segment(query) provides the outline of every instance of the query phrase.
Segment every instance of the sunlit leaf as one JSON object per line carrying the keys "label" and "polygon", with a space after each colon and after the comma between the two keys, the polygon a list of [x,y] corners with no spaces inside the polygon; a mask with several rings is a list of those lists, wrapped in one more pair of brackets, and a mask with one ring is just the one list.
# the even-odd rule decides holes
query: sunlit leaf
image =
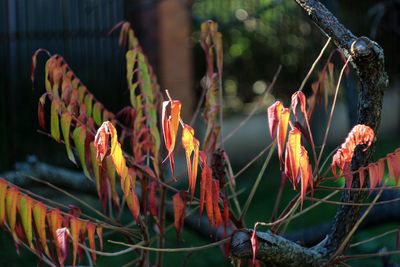
{"label": "sunlit leaf", "polygon": [[301,146],[300,151],[300,163],[301,183],[301,195],[300,193],[301,203],[303,203],[304,202],[305,196],[307,192],[308,185],[313,183],[312,178],[312,169],[309,160],[308,154],[306,150],[303,146]]}
{"label": "sunlit leaf", "polygon": [[100,250],[103,250],[103,229],[101,225],[98,225],[96,228],[96,232],[98,236],[100,244]]}
{"label": "sunlit leaf", "polygon": [[222,222],[222,218],[221,213],[219,206],[220,190],[220,188],[219,181],[214,179],[212,181],[212,187],[213,203],[213,207],[215,222],[216,228],[218,229]]}
{"label": "sunlit leaf", "polygon": [[387,156],[387,162],[389,175],[390,177],[395,179],[395,183],[397,187],[399,181],[400,175],[400,163],[399,165],[400,159],[400,154],[398,153],[392,153]]}
{"label": "sunlit leaf", "polygon": [[277,132],[277,140],[278,154],[280,162],[282,162],[282,156],[286,139],[286,137],[288,125],[290,114],[290,112],[288,108],[283,108],[283,109],[280,115]]}
{"label": "sunlit leaf", "polygon": [[[293,128],[289,133],[288,137],[286,155],[289,159],[287,161],[285,158],[285,162],[288,161],[289,163],[290,172],[288,173],[287,174],[294,186],[297,184],[298,178],[300,171],[301,148],[301,135],[300,131],[296,128]],[[306,169],[307,167],[308,169],[308,155],[307,157],[307,162],[303,164],[307,165]]]}
{"label": "sunlit leaf", "polygon": [[118,207],[119,203],[119,198],[118,194],[116,190],[116,172],[115,167],[112,160],[111,156],[107,156],[105,162],[106,163],[105,165],[108,179],[109,179],[111,189],[112,197],[114,202]]}
{"label": "sunlit leaf", "polygon": [[340,174],[342,173],[346,164],[350,164],[352,158],[354,153],[354,149],[359,145],[364,145],[364,151],[366,151],[374,140],[374,132],[370,127],[365,125],[361,124],[354,126],[348,135],[345,141],[338,150],[333,157],[331,165],[332,171],[335,176],[336,174],[336,169],[338,166],[340,170]]}
{"label": "sunlit leaf", "polygon": [[292,95],[291,102],[291,107],[294,115],[297,119],[297,106],[300,102],[300,109],[304,116],[306,116],[306,98],[303,92],[301,91],[297,91]]}
{"label": "sunlit leaf", "polygon": [[253,255],[252,259],[253,263],[253,265],[255,264],[258,247],[258,244],[257,235],[255,230],[254,229],[250,239],[251,243],[252,251]]}

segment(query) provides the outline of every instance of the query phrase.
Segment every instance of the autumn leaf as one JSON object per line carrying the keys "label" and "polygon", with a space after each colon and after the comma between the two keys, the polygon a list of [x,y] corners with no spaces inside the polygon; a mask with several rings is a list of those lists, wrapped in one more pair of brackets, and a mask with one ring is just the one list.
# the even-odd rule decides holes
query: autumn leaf
{"label": "autumn leaf", "polygon": [[17,217],[16,219],[17,210],[18,196],[19,193],[17,189],[13,187],[12,187],[7,191],[6,198],[6,207],[7,223],[13,236],[14,240],[16,240],[16,236],[15,229]]}
{"label": "autumn leaf", "polygon": [[[285,157],[289,158],[284,161],[289,163],[288,169],[290,170],[286,174],[293,184],[294,188],[297,183],[298,179],[298,176],[300,172],[301,147],[301,133],[297,128],[293,128],[289,133],[286,148],[286,153]],[[307,163],[303,163],[308,165],[308,160]]]}
{"label": "autumn leaf", "polygon": [[38,107],[38,122],[41,129],[45,129],[46,127],[45,113],[45,109],[44,107],[47,96],[47,92],[46,92],[39,98]]}
{"label": "autumn leaf", "polygon": [[98,225],[96,228],[96,232],[98,236],[100,244],[100,250],[103,250],[103,229],[101,225]]}
{"label": "autumn leaf", "polygon": [[290,112],[288,108],[283,108],[283,109],[280,115],[277,132],[277,143],[278,151],[279,161],[282,162],[282,156],[286,139],[286,137],[288,125],[290,114]]}
{"label": "autumn leaf", "polygon": [[298,120],[297,113],[297,105],[300,104],[300,109],[304,116],[307,116],[306,107],[306,98],[303,92],[301,91],[297,91],[292,95],[291,102],[291,107],[294,115]]}
{"label": "autumn leaf", "polygon": [[74,129],[73,134],[73,138],[78,154],[78,155],[82,169],[86,177],[90,179],[91,181],[91,177],[88,170],[86,162],[85,145],[86,147],[86,127],[82,125]]}
{"label": "autumn leaf", "polygon": [[336,176],[337,173],[335,168],[339,167],[340,171],[339,175],[343,173],[345,165],[350,164],[354,153],[354,149],[359,145],[365,145],[363,151],[365,151],[369,148],[372,143],[374,139],[374,132],[370,127],[365,125],[361,124],[354,126],[348,135],[345,141],[338,150],[333,157],[331,165],[332,172]]}
{"label": "autumn leaf", "polygon": [[3,226],[5,222],[6,202],[6,198],[8,183],[2,178],[0,178],[0,226]]}
{"label": "autumn leaf", "polygon": [[[198,166],[199,141],[194,137],[194,129],[190,126],[186,124],[184,124],[184,126],[182,136],[182,144],[185,151],[187,165],[189,180],[189,190],[191,193],[192,198],[193,198],[196,182]],[[191,156],[194,152],[193,160],[191,160]]]}
{"label": "autumn leaf", "polygon": [[182,200],[181,193],[180,191],[173,196],[174,221],[174,225],[176,229],[177,235],[179,235],[182,229],[184,221],[184,217],[186,204],[184,200]]}
{"label": "autumn leaf", "polygon": [[88,236],[89,246],[92,251],[91,252],[91,256],[94,263],[96,263],[96,256],[95,249],[96,251],[95,238],[95,234],[96,226],[92,223],[89,222],[87,225],[87,232]]}
{"label": "autumn leaf", "polygon": [[399,182],[400,172],[400,163],[399,165],[400,159],[400,153],[396,152],[394,153],[392,153],[388,154],[387,159],[386,157],[388,167],[389,177],[394,178],[396,186],[397,186]]}
{"label": "autumn leaf", "polygon": [[101,163],[106,155],[108,147],[109,137],[110,133],[109,126],[109,122],[103,122],[103,124],[99,128],[96,133],[95,138],[95,144],[97,153],[96,156],[99,159],[100,163]]}
{"label": "autumn leaf", "polygon": [[256,230],[254,229],[250,239],[251,243],[252,251],[253,255],[252,259],[253,265],[255,264],[257,252],[258,246],[258,242],[257,237]]}
{"label": "autumn leaf", "polygon": [[301,183],[301,193],[300,195],[301,203],[303,203],[306,195],[308,186],[313,184],[312,171],[311,164],[310,166],[308,154],[306,150],[302,145],[300,148],[300,163]]}
{"label": "autumn leaf", "polygon": [[[180,101],[174,100],[169,101],[164,101],[162,107],[162,129],[164,138],[164,142],[168,153],[167,159],[169,157],[172,177],[175,178],[174,166],[174,162],[173,151],[175,147],[177,133],[178,131],[180,117],[181,105]],[[167,108],[168,104],[170,107],[170,111],[168,116],[167,112]]]}
{"label": "autumn leaf", "polygon": [[50,255],[47,244],[46,235],[46,216],[47,210],[46,206],[42,203],[41,202],[37,202],[33,204],[33,216],[35,224],[36,230],[36,232],[39,238],[40,243],[44,251],[47,256],[51,256]]}
{"label": "autumn leaf", "polygon": [[280,115],[283,109],[283,104],[279,101],[277,101],[269,107],[267,111],[268,115],[269,130],[271,138],[274,139],[277,128],[279,123],[280,117]]}
{"label": "autumn leaf", "polygon": [[70,130],[72,117],[70,113],[66,111],[67,112],[63,112],[61,116],[61,127],[65,145],[68,157],[75,165],[76,163],[75,158],[71,148],[70,141]]}
{"label": "autumn leaf", "polygon": [[212,195],[213,209],[215,221],[215,225],[217,229],[218,229],[222,222],[222,218],[221,213],[219,206],[220,190],[220,188],[219,181],[214,179],[212,181]]}
{"label": "autumn leaf", "polygon": [[57,253],[58,259],[60,266],[64,266],[64,263],[67,256],[67,243],[69,231],[68,228],[64,227],[65,228],[59,228],[56,230],[55,243],[56,241]]}
{"label": "autumn leaf", "polygon": [[61,110],[61,105],[59,100],[55,99],[54,99],[51,104],[51,115],[50,119],[51,135],[57,142],[60,142],[60,138],[59,121],[59,114]]}
{"label": "autumn leaf", "polygon": [[70,221],[70,226],[72,239],[73,249],[73,266],[77,265],[76,264],[76,258],[78,251],[79,236],[80,228],[80,224],[79,220],[75,217],[72,217]]}
{"label": "autumn leaf", "polygon": [[34,247],[32,241],[32,236],[33,238],[32,231],[32,199],[25,195],[21,194],[20,193],[19,198],[18,208],[22,224],[26,239],[30,248],[34,249]]}

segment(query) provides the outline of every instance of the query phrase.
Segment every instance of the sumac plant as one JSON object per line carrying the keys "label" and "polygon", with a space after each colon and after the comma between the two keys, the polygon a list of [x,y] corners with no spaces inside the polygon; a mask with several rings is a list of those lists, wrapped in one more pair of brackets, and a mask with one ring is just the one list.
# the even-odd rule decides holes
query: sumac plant
{"label": "sumac plant", "polygon": [[[312,87],[312,93],[307,97],[302,91],[304,83],[292,96],[289,104],[278,100],[265,109],[265,124],[272,141],[258,156],[267,156],[265,162],[244,203],[239,202],[235,179],[243,170],[233,175],[227,153],[223,150],[222,107],[223,52],[222,37],[216,22],[208,21],[201,25],[200,44],[205,53],[206,67],[203,83],[202,118],[206,130],[202,134],[180,116],[183,103],[165,90],[161,90],[156,77],[129,23],[120,23],[120,45],[126,49],[126,75],[131,105],[114,114],[90,92],[61,55],[52,55],[44,49],[37,50],[32,59],[32,81],[35,77],[37,55],[43,51],[48,57],[44,70],[44,92],[38,103],[38,126],[57,142],[64,144],[68,158],[79,167],[96,189],[102,209],[99,218],[88,216],[77,207],[59,208],[26,190],[0,179],[0,226],[11,234],[17,248],[24,247],[36,254],[41,261],[49,265],[78,265],[87,256],[89,262],[95,265],[97,257],[115,257],[129,252],[138,258],[132,263],[141,266],[160,266],[164,264],[162,254],[173,252],[188,252],[220,246],[223,253],[237,266],[249,265],[260,266],[264,263],[270,266],[326,266],[339,264],[351,259],[381,255],[375,254],[345,256],[345,251],[355,231],[373,206],[378,204],[383,190],[398,186],[400,174],[400,153],[399,149],[376,161],[370,162],[380,118],[383,90],[387,85],[387,78],[383,68],[383,52],[377,44],[364,37],[357,38],[317,1],[296,1],[318,26],[329,35],[328,43],[333,40],[343,61],[339,77],[335,79],[334,66],[331,62],[332,52]],[[338,93],[340,81],[347,72],[350,60],[357,72],[361,82],[358,124],[353,127],[344,141],[330,157],[322,158]],[[339,205],[331,232],[318,245],[311,247],[304,246],[278,235],[280,227],[327,200]],[[276,150],[282,180],[271,221],[245,225],[246,214],[266,168]],[[178,243],[188,214],[198,214],[198,228],[205,228],[213,239],[207,244],[196,247],[165,247],[166,232],[175,227]],[[323,143],[315,145],[310,123],[314,109],[323,96],[332,109]],[[106,240],[122,248],[117,252],[103,251],[103,235],[114,231],[125,238],[125,243]],[[284,187],[290,185],[298,193],[279,214],[280,196]],[[313,196],[317,190],[342,191],[341,201],[328,200],[333,194],[320,199]],[[177,175],[175,165],[176,155],[180,153],[186,164],[185,173]],[[131,212],[131,224],[121,225],[118,214],[126,207]],[[330,180],[345,179],[344,187],[332,187]],[[257,227],[268,227],[272,231],[260,232]],[[365,202],[367,196],[372,196],[374,200]],[[151,250],[157,257],[148,257]],[[169,223],[165,214],[172,215]],[[362,206],[367,207],[360,217]],[[384,255],[397,254],[398,250]],[[391,187],[386,183],[392,180]]]}

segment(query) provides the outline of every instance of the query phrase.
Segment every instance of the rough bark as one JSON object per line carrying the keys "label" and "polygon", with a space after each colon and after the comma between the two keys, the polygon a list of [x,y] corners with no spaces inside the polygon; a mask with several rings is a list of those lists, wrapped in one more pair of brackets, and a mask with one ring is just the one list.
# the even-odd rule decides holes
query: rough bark
{"label": "rough bark", "polygon": [[[356,37],[338,21],[336,17],[317,0],[295,0],[315,24],[332,39],[335,44],[346,56],[350,56],[360,82],[360,87],[358,99],[358,124],[365,124],[371,127],[377,133],[380,125],[383,93],[388,83],[388,78],[384,68],[384,57],[382,48],[376,43],[365,37]],[[257,233],[258,241],[258,249],[257,258],[272,266],[322,266],[329,265],[335,262],[331,258],[337,251],[359,218],[360,212],[360,206],[343,205],[338,208],[331,231],[326,238],[318,245],[312,248],[305,248],[275,235],[270,232],[262,233]],[[233,234],[231,242],[233,256],[242,258],[252,255],[249,249],[250,230],[242,230]],[[357,147],[351,164],[352,169],[355,170],[367,164],[373,152],[373,146],[364,153],[361,147]],[[340,201],[357,203],[362,202],[365,195],[357,191],[352,192],[344,191]],[[359,180],[357,174],[353,179],[352,187],[359,187]]]}

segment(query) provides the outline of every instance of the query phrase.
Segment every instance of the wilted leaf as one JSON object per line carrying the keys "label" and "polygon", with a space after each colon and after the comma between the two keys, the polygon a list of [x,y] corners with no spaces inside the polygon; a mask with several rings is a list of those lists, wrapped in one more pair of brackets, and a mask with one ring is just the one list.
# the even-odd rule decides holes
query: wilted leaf
{"label": "wilted leaf", "polygon": [[149,195],[148,193],[149,208],[150,214],[155,217],[159,216],[158,215],[157,208],[157,197],[156,193],[157,189],[157,182],[153,181],[149,183]]}
{"label": "wilted leaf", "polygon": [[312,169],[309,160],[308,154],[306,150],[303,146],[301,146],[300,151],[300,163],[301,183],[301,193],[300,197],[301,199],[301,203],[303,203],[307,190],[308,185],[313,183],[312,178]]}
{"label": "wilted leaf", "polygon": [[47,93],[45,93],[39,98],[38,107],[38,122],[41,129],[45,129],[46,127],[45,115],[45,111],[44,107],[47,96]]}
{"label": "wilted leaf", "polygon": [[217,230],[218,229],[222,222],[222,218],[221,213],[219,206],[220,190],[220,188],[219,181],[214,179],[213,178],[212,183],[213,207],[215,222]]}
{"label": "wilted leaf", "polygon": [[58,259],[60,266],[64,266],[64,263],[67,256],[67,247],[68,235],[69,231],[68,228],[64,227],[65,228],[60,228],[56,229],[56,233],[55,240],[57,249],[57,253]]}
{"label": "wilted leaf", "polygon": [[340,175],[343,172],[345,165],[350,163],[354,153],[354,149],[355,149],[357,145],[365,145],[364,150],[368,149],[374,139],[374,132],[370,127],[365,125],[360,124],[353,127],[353,128],[348,135],[345,141],[338,150],[333,157],[333,160],[331,164],[332,171],[335,176],[336,174],[336,167],[339,167],[340,171]]}

